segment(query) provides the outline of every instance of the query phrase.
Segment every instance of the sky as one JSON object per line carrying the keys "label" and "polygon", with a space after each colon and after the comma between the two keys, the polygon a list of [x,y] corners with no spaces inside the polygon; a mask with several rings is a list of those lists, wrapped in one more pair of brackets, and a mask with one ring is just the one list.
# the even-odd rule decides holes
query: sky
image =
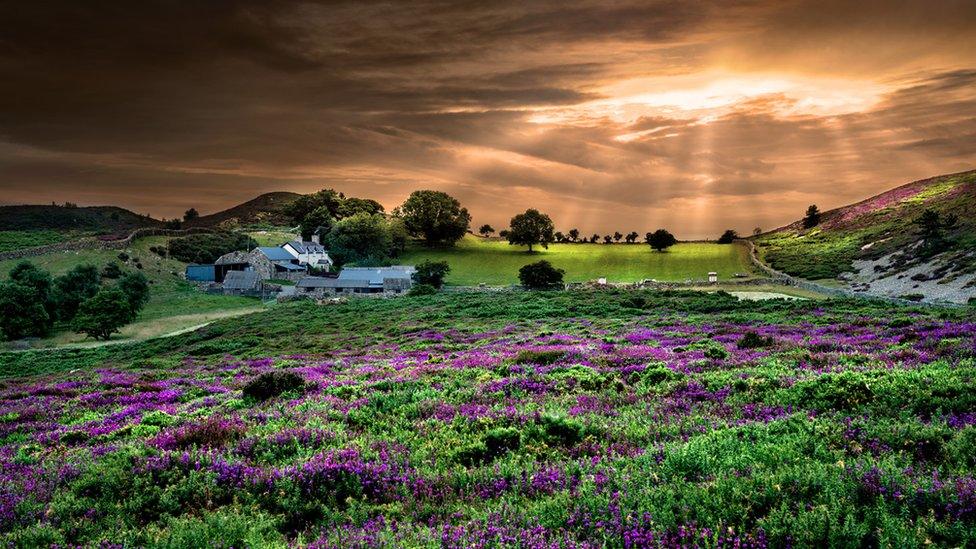
{"label": "sky", "polygon": [[391,210],[416,189],[440,189],[457,197],[473,215],[473,223],[505,227],[512,215],[533,207],[549,214],[562,231],[577,226],[584,234],[668,228],[682,239],[714,237],[728,227],[743,233],[780,226],[801,217],[808,204],[835,208],[916,179],[976,168],[976,1],[903,1],[762,0],[750,1],[293,2],[261,0],[194,2],[143,0],[139,2],[55,1],[0,4],[0,204],[74,202],[83,205],[118,205],[158,217],[175,217],[191,206],[208,214],[270,191],[311,192],[325,187],[378,200]]}

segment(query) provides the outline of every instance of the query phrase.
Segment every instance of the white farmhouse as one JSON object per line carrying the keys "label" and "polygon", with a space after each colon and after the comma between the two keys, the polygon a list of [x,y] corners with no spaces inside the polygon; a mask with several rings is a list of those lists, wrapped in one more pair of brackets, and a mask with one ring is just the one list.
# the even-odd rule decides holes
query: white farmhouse
{"label": "white farmhouse", "polygon": [[324,246],[320,244],[318,234],[314,234],[311,241],[289,241],[281,247],[298,260],[298,264],[307,265],[312,268],[327,271],[331,269],[333,262]]}

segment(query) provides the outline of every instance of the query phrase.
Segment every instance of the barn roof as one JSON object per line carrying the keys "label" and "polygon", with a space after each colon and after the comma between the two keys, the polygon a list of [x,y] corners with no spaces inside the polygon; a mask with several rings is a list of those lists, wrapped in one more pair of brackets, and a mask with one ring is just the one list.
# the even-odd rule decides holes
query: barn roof
{"label": "barn roof", "polygon": [[290,261],[295,258],[285,249],[278,247],[260,247],[256,248],[271,261]]}
{"label": "barn roof", "polygon": [[260,275],[254,271],[228,271],[225,276],[223,286],[225,289],[246,290],[250,290],[257,289],[261,283]]}

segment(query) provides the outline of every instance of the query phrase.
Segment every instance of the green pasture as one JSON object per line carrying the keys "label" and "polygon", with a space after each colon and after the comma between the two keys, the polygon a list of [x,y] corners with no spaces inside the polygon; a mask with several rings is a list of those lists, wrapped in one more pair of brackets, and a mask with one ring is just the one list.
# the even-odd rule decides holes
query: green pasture
{"label": "green pasture", "polygon": [[581,282],[605,277],[610,282],[634,282],[644,279],[666,281],[705,280],[709,271],[717,272],[720,280],[730,280],[738,273],[754,276],[746,247],[737,244],[723,245],[711,243],[680,243],[664,252],[655,252],[645,244],[551,244],[548,249],[538,249],[529,254],[525,247],[513,246],[500,239],[485,239],[468,235],[453,248],[435,248],[411,247],[399,260],[405,264],[415,264],[424,260],[445,260],[452,267],[447,282],[453,285],[476,285],[480,283],[491,285],[516,284],[519,267],[544,259],[566,271],[566,282]]}

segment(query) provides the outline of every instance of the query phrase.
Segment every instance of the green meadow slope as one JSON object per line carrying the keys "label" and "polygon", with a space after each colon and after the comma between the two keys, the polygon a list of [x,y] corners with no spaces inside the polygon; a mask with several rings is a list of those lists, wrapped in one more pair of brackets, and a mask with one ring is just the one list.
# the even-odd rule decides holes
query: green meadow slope
{"label": "green meadow slope", "polygon": [[751,275],[752,270],[745,247],[738,245],[722,245],[710,243],[680,243],[664,252],[655,252],[645,244],[551,244],[548,249],[539,249],[529,254],[525,247],[513,246],[502,240],[481,238],[469,235],[453,248],[411,248],[400,259],[401,263],[412,264],[425,260],[447,261],[452,268],[446,282],[453,285],[475,285],[482,283],[493,285],[518,284],[518,269],[523,265],[544,259],[566,271],[566,282],[582,282],[604,277],[610,282],[635,282],[644,279],[667,281],[705,280],[709,271],[717,272],[721,280],[729,280],[737,273]]}
{"label": "green meadow slope", "polygon": [[[945,216],[951,214],[958,216],[958,226],[949,236],[954,243],[941,259],[947,276],[960,276],[976,272],[976,170],[915,181],[858,203],[824,212],[820,225],[808,230],[798,221],[754,239],[762,258],[772,267],[792,275],[810,279],[830,279],[856,271],[854,261],[873,261],[910,248],[920,240],[914,222],[926,208],[934,210]],[[881,267],[891,274],[903,272],[913,266],[909,253],[903,257]]]}

